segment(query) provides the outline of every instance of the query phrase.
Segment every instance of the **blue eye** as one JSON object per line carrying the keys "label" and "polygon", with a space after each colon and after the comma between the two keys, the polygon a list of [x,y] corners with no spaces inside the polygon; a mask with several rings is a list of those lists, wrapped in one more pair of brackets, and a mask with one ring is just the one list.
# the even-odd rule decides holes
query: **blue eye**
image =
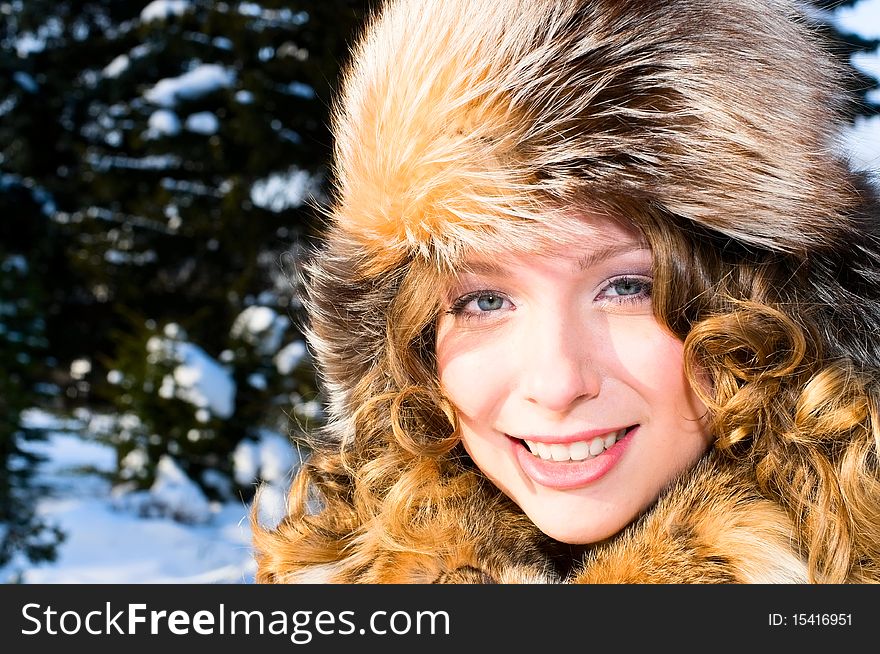
{"label": "blue eye", "polygon": [[598,299],[608,302],[618,303],[639,302],[645,302],[650,300],[652,288],[652,280],[646,277],[622,276],[609,281],[599,294]]}
{"label": "blue eye", "polygon": [[628,296],[637,295],[645,293],[649,295],[650,289],[650,284],[643,280],[625,277],[611,282],[608,287],[612,292],[607,295]]}
{"label": "blue eye", "polygon": [[448,313],[460,316],[477,318],[514,307],[508,298],[502,294],[497,292],[486,290],[481,290],[470,293],[460,297],[454,301]]}
{"label": "blue eye", "polygon": [[492,294],[483,294],[476,298],[476,306],[482,311],[491,311],[500,310],[504,305],[504,299],[498,295]]}

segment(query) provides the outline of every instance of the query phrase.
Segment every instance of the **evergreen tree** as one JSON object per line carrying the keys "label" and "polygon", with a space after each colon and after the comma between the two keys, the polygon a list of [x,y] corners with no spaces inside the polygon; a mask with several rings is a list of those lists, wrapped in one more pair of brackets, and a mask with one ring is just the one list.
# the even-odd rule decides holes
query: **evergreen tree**
{"label": "evergreen tree", "polygon": [[1,199],[18,198],[15,203],[0,201],[0,213],[8,218],[0,223],[0,504],[0,567],[18,571],[25,563],[54,559],[57,545],[63,538],[60,530],[40,517],[36,512],[37,502],[46,490],[34,477],[41,458],[32,449],[34,443],[45,436],[41,431],[23,420],[24,411],[45,403],[50,389],[46,386],[48,356],[43,309],[44,304],[38,257],[33,257],[36,234],[30,229],[9,229],[39,223],[32,214],[41,212],[28,189],[8,175],[0,179],[0,188],[6,187]]}
{"label": "evergreen tree", "polygon": [[[318,220],[310,204],[323,201],[330,147],[326,116],[340,64],[367,5],[347,0],[233,2],[100,0],[58,3],[45,0],[1,2],[0,120],[0,201],[10,234],[24,226],[41,236],[26,247],[40,251],[40,265],[32,270],[42,286],[42,319],[54,365],[44,373],[66,410],[82,407],[118,416],[117,426],[106,434],[118,447],[121,479],[148,487],[160,455],[168,453],[210,493],[221,493],[216,471],[231,475],[233,451],[242,439],[258,438],[261,429],[295,430],[298,421],[317,419],[314,376],[297,327],[302,317],[291,276]],[[226,407],[199,396],[198,366],[226,384]],[[43,201],[38,215],[24,215],[16,209],[20,194]],[[72,375],[70,363],[85,360],[87,373]]]}

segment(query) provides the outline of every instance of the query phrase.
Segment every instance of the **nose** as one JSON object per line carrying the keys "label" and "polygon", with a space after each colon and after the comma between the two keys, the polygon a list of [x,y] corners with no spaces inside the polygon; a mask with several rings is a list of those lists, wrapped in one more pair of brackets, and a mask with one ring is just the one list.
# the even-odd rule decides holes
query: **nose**
{"label": "nose", "polygon": [[598,395],[601,384],[601,375],[596,363],[597,358],[596,343],[576,317],[569,319],[548,320],[545,314],[543,319],[537,316],[521,342],[522,366],[520,373],[522,395],[526,401],[553,413],[565,413],[580,401]]}

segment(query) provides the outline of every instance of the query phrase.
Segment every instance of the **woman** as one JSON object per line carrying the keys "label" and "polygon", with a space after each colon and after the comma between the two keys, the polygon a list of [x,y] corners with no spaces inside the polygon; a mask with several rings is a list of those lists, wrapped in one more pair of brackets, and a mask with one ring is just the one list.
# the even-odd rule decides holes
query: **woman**
{"label": "woman", "polygon": [[397,0],[384,5],[355,49],[335,116],[336,197],[324,246],[311,263],[307,280],[310,340],[329,400],[329,425],[309,442],[313,454],[294,479],[288,517],[272,531],[254,524],[259,582],[762,582],[874,582],[880,580],[880,340],[880,224],[876,198],[833,147],[843,104],[840,75],[798,5],[789,0],[648,3],[622,0]]}

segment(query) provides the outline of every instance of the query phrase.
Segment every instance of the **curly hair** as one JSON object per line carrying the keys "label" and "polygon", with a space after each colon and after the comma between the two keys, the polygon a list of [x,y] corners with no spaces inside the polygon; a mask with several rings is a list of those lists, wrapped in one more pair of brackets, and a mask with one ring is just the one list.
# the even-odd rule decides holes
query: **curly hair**
{"label": "curly hair", "polygon": [[803,257],[742,247],[731,241],[707,234],[695,239],[682,230],[669,229],[670,217],[664,218],[661,238],[651,238],[658,266],[654,309],[658,319],[684,341],[686,375],[708,409],[715,448],[755,469],[761,492],[784,507],[796,527],[797,547],[807,557],[811,581],[831,583],[876,580],[880,571],[880,384],[875,349],[868,355],[865,343],[876,336],[878,297],[870,285],[877,282],[878,261],[872,261],[867,278],[851,279],[850,297],[838,297],[833,305],[819,302],[814,289],[817,283],[824,286],[819,263]]}
{"label": "curly hair", "polygon": [[[312,453],[301,468],[290,491],[290,514],[274,532],[262,529],[254,517],[255,547],[266,558],[283,548],[273,547],[273,541],[295,542],[298,561],[263,562],[259,581],[270,581],[276,568],[288,571],[307,566],[338,561],[346,550],[362,539],[379,537],[389,549],[401,549],[420,529],[431,528],[437,543],[448,542],[437,519],[438,509],[457,493],[455,472],[459,467],[454,410],[440,390],[433,359],[433,322],[439,310],[438,275],[432,267],[413,261],[395,275],[400,278],[390,303],[383,350],[369,354],[378,361],[351,391],[350,403],[358,408],[351,413],[342,440],[337,424],[309,435],[307,444]],[[309,510],[318,503],[320,511]]]}

